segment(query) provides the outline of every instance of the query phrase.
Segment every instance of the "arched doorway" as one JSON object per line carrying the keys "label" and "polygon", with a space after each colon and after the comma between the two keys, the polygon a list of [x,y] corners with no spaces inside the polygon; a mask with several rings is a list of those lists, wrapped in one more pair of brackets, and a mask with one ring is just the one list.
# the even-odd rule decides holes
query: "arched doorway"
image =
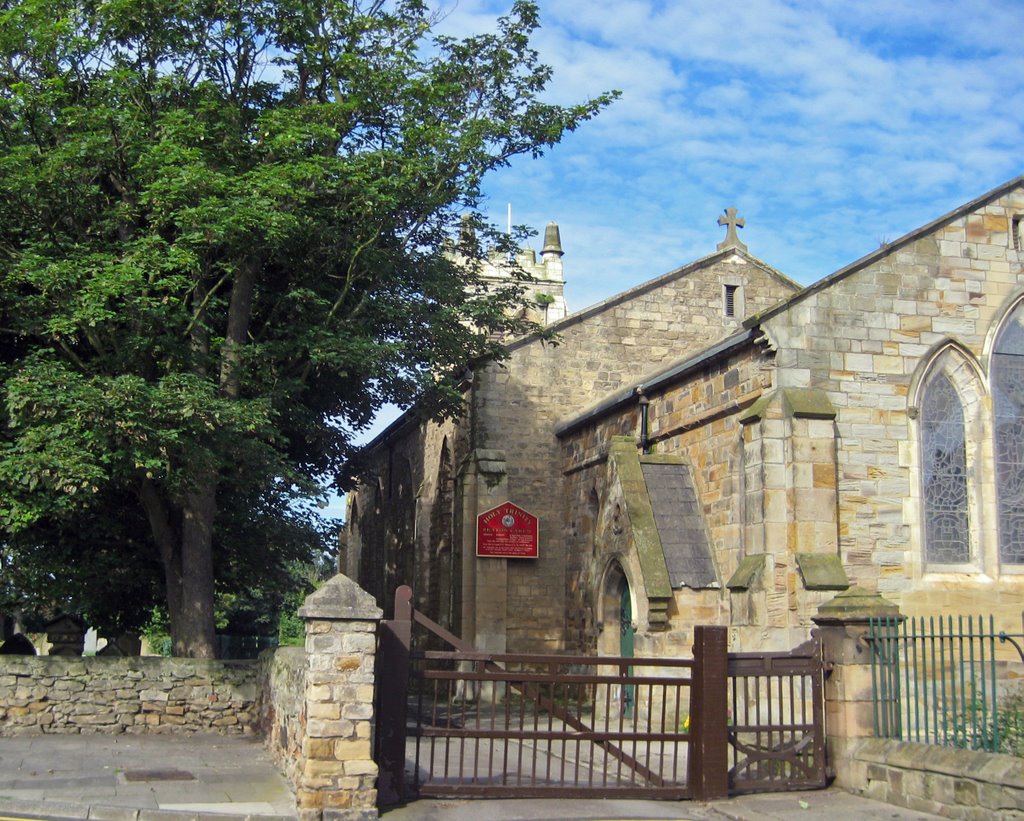
{"label": "arched doorway", "polygon": [[[635,630],[632,607],[631,594],[627,580],[624,577],[620,598],[620,656],[627,658],[634,658]],[[635,685],[630,684],[623,686],[621,694],[621,707],[624,715],[629,718],[633,716],[635,701]],[[628,667],[628,674],[633,675],[633,667]]]}
{"label": "arched doorway", "polygon": [[[633,658],[635,651],[635,614],[633,594],[629,581],[621,565],[617,560],[613,560],[606,572],[602,600],[602,625],[599,651],[602,655],[617,656],[624,658]],[[635,704],[635,689],[633,685],[625,685],[619,689],[615,699],[624,716],[632,717]],[[628,673],[634,672],[631,666]]]}

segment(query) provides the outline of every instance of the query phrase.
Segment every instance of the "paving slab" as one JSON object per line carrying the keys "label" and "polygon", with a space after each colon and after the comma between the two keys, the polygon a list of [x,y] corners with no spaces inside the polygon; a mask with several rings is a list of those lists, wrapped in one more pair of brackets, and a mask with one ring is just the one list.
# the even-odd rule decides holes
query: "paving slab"
{"label": "paving slab", "polygon": [[[197,736],[44,736],[16,736],[0,740],[0,815],[37,815],[98,821],[230,821],[230,817],[266,821],[296,821],[294,796],[256,737]],[[832,788],[822,791],[742,796],[711,803],[594,799],[424,800],[382,811],[382,821],[575,821],[828,821],[935,821],[938,817],[885,804]]]}
{"label": "paving slab", "polygon": [[820,791],[737,796],[726,800],[707,803],[688,801],[657,801],[600,799],[421,800],[382,812],[382,821],[478,821],[483,818],[493,821],[771,821],[778,819],[794,821],[938,821],[939,817],[894,806],[832,788]]}
{"label": "paving slab", "polygon": [[106,736],[97,734],[69,736],[47,735],[5,737],[0,744],[0,809],[8,813],[43,814],[66,818],[90,818],[99,821],[162,821],[164,815],[176,821],[213,816],[240,816],[255,819],[294,821],[296,817],[294,797],[286,780],[273,764],[260,739],[252,737],[207,735],[179,736]]}

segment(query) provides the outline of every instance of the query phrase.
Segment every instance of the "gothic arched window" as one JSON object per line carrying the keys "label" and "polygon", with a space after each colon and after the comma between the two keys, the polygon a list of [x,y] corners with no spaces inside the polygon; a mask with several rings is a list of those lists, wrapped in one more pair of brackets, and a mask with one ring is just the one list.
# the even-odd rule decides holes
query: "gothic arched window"
{"label": "gothic arched window", "polygon": [[960,397],[946,372],[939,370],[931,377],[925,386],[921,407],[921,440],[923,463],[923,489],[926,562],[930,564],[962,564],[970,561],[970,540],[964,414]]}
{"label": "gothic arched window", "polygon": [[1000,332],[993,350],[991,375],[995,429],[995,462],[998,511],[1000,561],[1009,564],[1024,564],[1024,305],[1018,305],[1011,314],[1008,321]]}

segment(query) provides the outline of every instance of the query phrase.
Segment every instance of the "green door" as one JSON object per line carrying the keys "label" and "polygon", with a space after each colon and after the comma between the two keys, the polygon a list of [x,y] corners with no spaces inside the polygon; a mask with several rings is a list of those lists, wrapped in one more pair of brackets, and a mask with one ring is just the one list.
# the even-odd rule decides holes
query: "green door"
{"label": "green door", "polygon": [[[623,583],[620,605],[620,656],[624,658],[634,658],[634,633],[630,593],[628,584]],[[632,717],[635,703],[635,687],[631,684],[622,686],[621,707],[626,717]],[[633,667],[628,667],[628,674],[633,676]]]}

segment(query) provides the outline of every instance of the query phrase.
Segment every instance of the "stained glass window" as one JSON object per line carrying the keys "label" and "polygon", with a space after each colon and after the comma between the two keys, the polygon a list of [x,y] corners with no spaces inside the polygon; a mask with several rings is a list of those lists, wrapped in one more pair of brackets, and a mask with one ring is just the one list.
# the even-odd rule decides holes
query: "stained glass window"
{"label": "stained glass window", "polygon": [[967,503],[967,477],[964,415],[959,395],[945,373],[937,372],[927,384],[922,402],[921,419],[925,540],[925,556],[928,563],[965,563],[970,560],[969,531]]}
{"label": "stained glass window", "polygon": [[995,425],[995,456],[998,508],[1000,558],[1003,563],[1014,564],[1024,563],[1024,326],[1024,307],[1017,307],[997,340],[992,358],[992,378]]}

